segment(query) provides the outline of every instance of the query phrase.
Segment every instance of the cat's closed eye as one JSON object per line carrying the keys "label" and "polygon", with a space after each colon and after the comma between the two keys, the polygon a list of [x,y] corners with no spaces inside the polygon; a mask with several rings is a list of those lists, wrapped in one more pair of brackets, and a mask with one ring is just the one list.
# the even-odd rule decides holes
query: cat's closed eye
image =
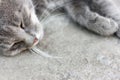
{"label": "cat's closed eye", "polygon": [[25,29],[25,27],[22,21],[20,23],[20,28]]}

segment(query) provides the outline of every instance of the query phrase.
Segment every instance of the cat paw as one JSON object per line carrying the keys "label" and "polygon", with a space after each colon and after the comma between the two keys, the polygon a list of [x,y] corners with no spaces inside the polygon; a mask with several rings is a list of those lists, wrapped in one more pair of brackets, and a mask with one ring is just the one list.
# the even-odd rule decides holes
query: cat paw
{"label": "cat paw", "polygon": [[92,30],[99,34],[103,36],[109,36],[113,34],[118,30],[118,26],[117,22],[116,22],[113,20],[105,17],[100,16],[96,17],[97,18],[93,21],[95,22],[92,22],[92,26],[90,23],[89,25],[91,26]]}

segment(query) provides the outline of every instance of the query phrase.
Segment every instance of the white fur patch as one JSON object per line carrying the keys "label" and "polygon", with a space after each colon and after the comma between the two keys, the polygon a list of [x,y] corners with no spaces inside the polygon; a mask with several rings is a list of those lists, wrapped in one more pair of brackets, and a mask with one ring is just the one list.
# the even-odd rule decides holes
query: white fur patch
{"label": "white fur patch", "polygon": [[31,14],[31,19],[33,23],[34,24],[39,23],[39,21],[34,11],[32,11]]}
{"label": "white fur patch", "polygon": [[33,24],[39,26],[39,31],[35,34],[38,39],[41,40],[43,38],[44,34],[43,28],[38,19],[37,16],[33,10],[31,13],[31,19]]}

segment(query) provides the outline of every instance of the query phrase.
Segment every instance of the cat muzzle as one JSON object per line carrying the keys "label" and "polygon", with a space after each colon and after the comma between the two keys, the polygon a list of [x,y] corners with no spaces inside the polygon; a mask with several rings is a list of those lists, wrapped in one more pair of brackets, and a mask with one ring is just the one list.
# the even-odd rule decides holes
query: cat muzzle
{"label": "cat muzzle", "polygon": [[43,37],[43,32],[39,33],[42,35],[36,35],[36,38],[35,36],[33,40],[32,38],[33,41],[32,46],[30,48],[34,47],[35,46],[40,42],[38,41],[41,41]]}
{"label": "cat muzzle", "polygon": [[33,45],[36,45],[39,41],[39,39],[35,37],[33,43]]}

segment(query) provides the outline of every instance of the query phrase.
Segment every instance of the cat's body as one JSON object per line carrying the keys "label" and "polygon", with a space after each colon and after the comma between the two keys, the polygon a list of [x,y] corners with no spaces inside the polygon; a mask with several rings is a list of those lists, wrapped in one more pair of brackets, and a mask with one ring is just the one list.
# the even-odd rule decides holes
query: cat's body
{"label": "cat's body", "polygon": [[120,11],[118,7],[114,4],[113,0],[0,0],[0,51],[5,55],[10,56],[15,55],[23,51],[24,50],[29,49],[34,46],[42,39],[43,35],[43,31],[41,23],[39,21],[37,16],[42,16],[42,14],[46,14],[59,8],[63,8],[72,19],[82,25],[88,29],[97,33],[101,35],[106,36],[113,35],[111,34],[117,33],[118,37],[120,36],[120,30],[119,32],[120,22]]}

